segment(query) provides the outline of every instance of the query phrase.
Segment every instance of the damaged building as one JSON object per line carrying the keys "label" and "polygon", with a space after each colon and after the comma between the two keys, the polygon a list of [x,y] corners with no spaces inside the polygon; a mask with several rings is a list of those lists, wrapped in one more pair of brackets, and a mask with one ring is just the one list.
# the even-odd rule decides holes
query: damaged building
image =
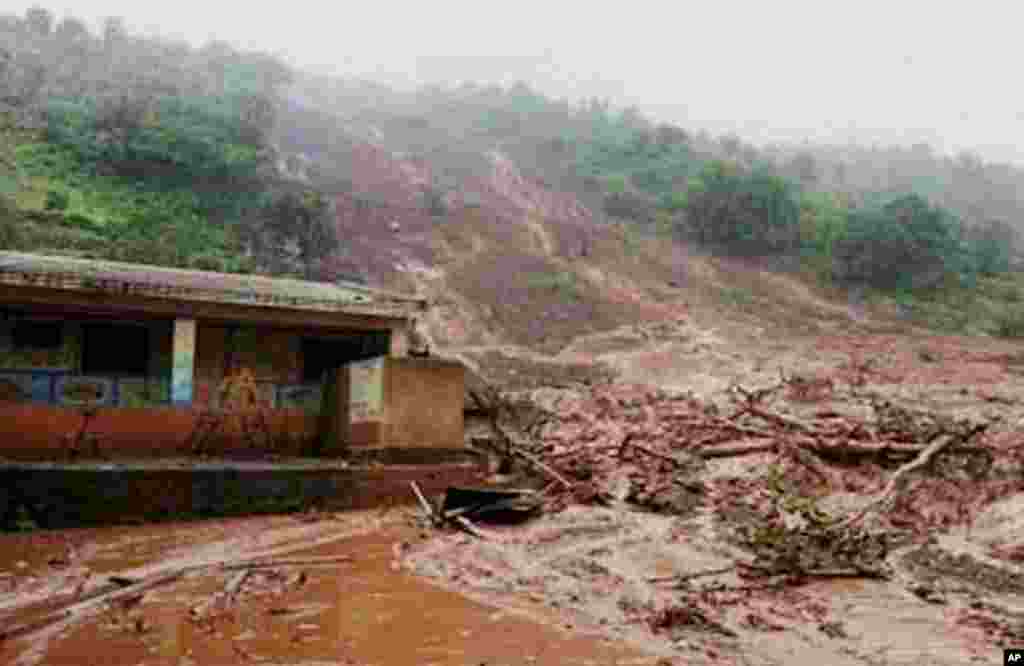
{"label": "damaged building", "polygon": [[[259,446],[294,455],[333,454],[349,447],[461,447],[463,436],[463,367],[455,362],[409,356],[411,325],[428,306],[423,300],[349,283],[318,283],[260,276],[225,274],[100,261],[0,252],[0,458],[56,459],[86,438],[104,456],[153,456],[194,452],[201,442],[204,453]],[[262,439],[252,437],[252,422],[211,428],[211,416],[234,409],[258,415]],[[244,389],[249,399],[238,405],[238,389]]]}

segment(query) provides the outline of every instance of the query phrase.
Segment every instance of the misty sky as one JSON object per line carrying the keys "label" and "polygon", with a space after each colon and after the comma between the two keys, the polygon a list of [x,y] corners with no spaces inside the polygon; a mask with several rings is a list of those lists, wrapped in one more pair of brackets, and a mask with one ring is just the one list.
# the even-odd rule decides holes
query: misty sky
{"label": "misty sky", "polygon": [[[214,37],[238,46],[279,53],[295,64],[403,84],[415,81],[527,81],[548,94],[573,98],[595,95],[637,106],[655,118],[716,132],[734,132],[755,143],[802,141],[877,144],[928,142],[942,153],[974,148],[988,160],[1023,162],[1024,92],[1015,75],[1023,14],[1012,2],[926,2],[915,0],[808,1],[676,3],[635,0],[623,3],[519,0],[506,3],[437,0],[428,4],[382,0],[356,3],[301,0],[274,3],[180,0],[148,4],[137,0],[63,0],[39,3],[61,16],[71,13],[98,25],[104,16],[123,16],[130,30],[183,38],[198,45]],[[21,13],[34,3],[6,0],[3,9]]]}

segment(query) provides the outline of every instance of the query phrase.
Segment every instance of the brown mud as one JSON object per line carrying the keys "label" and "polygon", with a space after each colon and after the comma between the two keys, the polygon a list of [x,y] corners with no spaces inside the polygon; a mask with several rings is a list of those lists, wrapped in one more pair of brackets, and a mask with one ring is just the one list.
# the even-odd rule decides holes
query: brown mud
{"label": "brown mud", "polygon": [[[257,518],[196,526],[153,526],[92,531],[74,535],[81,553],[105,553],[104,557],[83,554],[75,564],[109,575],[114,572],[129,576],[175,564],[203,562],[213,557],[247,557],[271,550],[293,557],[348,557],[351,561],[329,566],[286,567],[252,570],[231,606],[198,618],[195,610],[224,587],[233,574],[213,568],[149,592],[133,606],[115,605],[85,618],[0,645],[0,663],[56,665],[89,663],[166,665],[277,664],[439,664],[655,664],[655,660],[601,638],[573,633],[562,618],[540,604],[514,609],[476,603],[400,570],[395,558],[401,544],[419,539],[417,531],[397,518],[382,521],[374,514],[348,514],[303,525],[293,518]],[[30,585],[29,577],[55,581],[60,576],[39,556],[18,576],[20,585]],[[4,625],[31,619],[33,607],[6,613]],[[47,542],[43,535],[0,537],[0,543]],[[295,540],[301,533],[305,542],[335,540],[310,549]],[[17,591],[0,597],[13,607]]]}

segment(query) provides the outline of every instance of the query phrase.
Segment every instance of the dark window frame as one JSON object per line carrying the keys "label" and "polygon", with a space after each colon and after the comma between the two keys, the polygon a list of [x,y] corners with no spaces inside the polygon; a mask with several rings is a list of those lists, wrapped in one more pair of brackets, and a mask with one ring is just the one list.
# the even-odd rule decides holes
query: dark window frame
{"label": "dark window frame", "polygon": [[330,368],[338,367],[345,363],[387,355],[390,342],[390,332],[383,331],[346,337],[316,336],[305,336],[301,338],[302,383],[313,383],[322,381],[324,372]]}
{"label": "dark window frame", "polygon": [[[61,349],[64,345],[64,326],[62,321],[49,320],[17,319],[13,324],[11,331],[11,345],[13,350],[20,351],[52,350]],[[39,335],[44,330],[45,334]],[[48,336],[53,336],[49,340]]]}
{"label": "dark window frame", "polygon": [[[83,375],[145,377],[149,375],[153,343],[148,326],[122,322],[82,323],[81,371]],[[131,342],[128,329],[141,337]],[[105,339],[106,345],[97,345],[96,338]],[[111,342],[119,335],[125,336],[117,342]],[[102,359],[98,358],[101,354],[105,354]],[[103,352],[97,351],[102,348]]]}

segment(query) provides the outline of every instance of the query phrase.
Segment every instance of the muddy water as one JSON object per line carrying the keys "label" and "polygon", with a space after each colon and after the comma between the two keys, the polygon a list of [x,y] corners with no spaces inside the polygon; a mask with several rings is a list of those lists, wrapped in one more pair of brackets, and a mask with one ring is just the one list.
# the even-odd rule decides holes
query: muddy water
{"label": "muddy water", "polygon": [[[685,521],[615,509],[574,508],[513,530],[492,529],[497,539],[481,542],[459,534],[423,538],[403,513],[395,520],[364,512],[310,523],[284,517],[0,537],[0,568],[19,573],[15,591],[0,590],[0,622],[21,622],[39,614],[34,601],[70,591],[80,570],[92,570],[98,581],[113,573],[150,574],[177,566],[270,554],[280,557],[346,556],[346,563],[304,568],[305,582],[295,583],[299,568],[252,572],[234,604],[200,622],[190,617],[190,609],[213,598],[234,574],[210,569],[149,593],[135,606],[106,608],[75,623],[59,626],[0,647],[0,664],[145,664],[153,666],[244,664],[447,664],[593,664],[673,664],[816,665],[943,664],[996,663],[999,641],[957,624],[956,617],[974,597],[955,592],[970,579],[943,572],[952,585],[939,604],[921,599],[909,590],[917,581],[911,568],[897,566],[897,577],[890,581],[847,579],[818,580],[798,588],[714,599],[721,613],[716,618],[734,637],[695,627],[654,635],[643,619],[645,609],[684,601],[688,592],[651,583],[650,577],[714,571],[740,556],[719,538],[709,514],[700,512]],[[954,532],[939,536],[937,546],[950,553],[970,551],[981,560],[983,543],[1019,520],[1018,504],[1008,501],[980,517],[974,540]],[[693,585],[743,586],[734,573],[700,577]],[[983,598],[1013,609],[1021,601],[988,589]],[[70,545],[75,554],[70,565],[48,564]],[[896,565],[907,551],[892,554]]]}
{"label": "muddy water", "polygon": [[[294,536],[304,532],[308,543],[327,542],[332,534],[352,531],[353,520],[296,527],[295,520],[258,518],[191,535],[188,544],[170,547],[161,527],[119,528],[107,539],[101,530],[90,531],[90,552],[104,553],[95,561],[109,572],[131,570],[143,559],[146,570],[159,570],[161,562],[179,562],[191,552],[193,562],[227,550],[242,558],[290,545],[289,557],[349,556],[352,561],[334,565],[304,568],[305,583],[296,583],[297,568],[251,573],[234,605],[199,623],[190,619],[189,609],[213,597],[233,574],[213,569],[151,592],[136,606],[108,608],[78,623],[35,634],[31,638],[0,646],[0,664],[146,664],[151,666],[260,663],[305,665],[348,664],[414,665],[517,664],[654,664],[656,660],[608,640],[572,631],[563,617],[538,604],[531,610],[529,601],[514,610],[472,601],[400,570],[395,560],[395,543],[417,539],[415,531],[394,523],[307,549]],[[143,553],[148,540],[157,545],[155,552]],[[23,621],[16,613],[7,621]]]}

